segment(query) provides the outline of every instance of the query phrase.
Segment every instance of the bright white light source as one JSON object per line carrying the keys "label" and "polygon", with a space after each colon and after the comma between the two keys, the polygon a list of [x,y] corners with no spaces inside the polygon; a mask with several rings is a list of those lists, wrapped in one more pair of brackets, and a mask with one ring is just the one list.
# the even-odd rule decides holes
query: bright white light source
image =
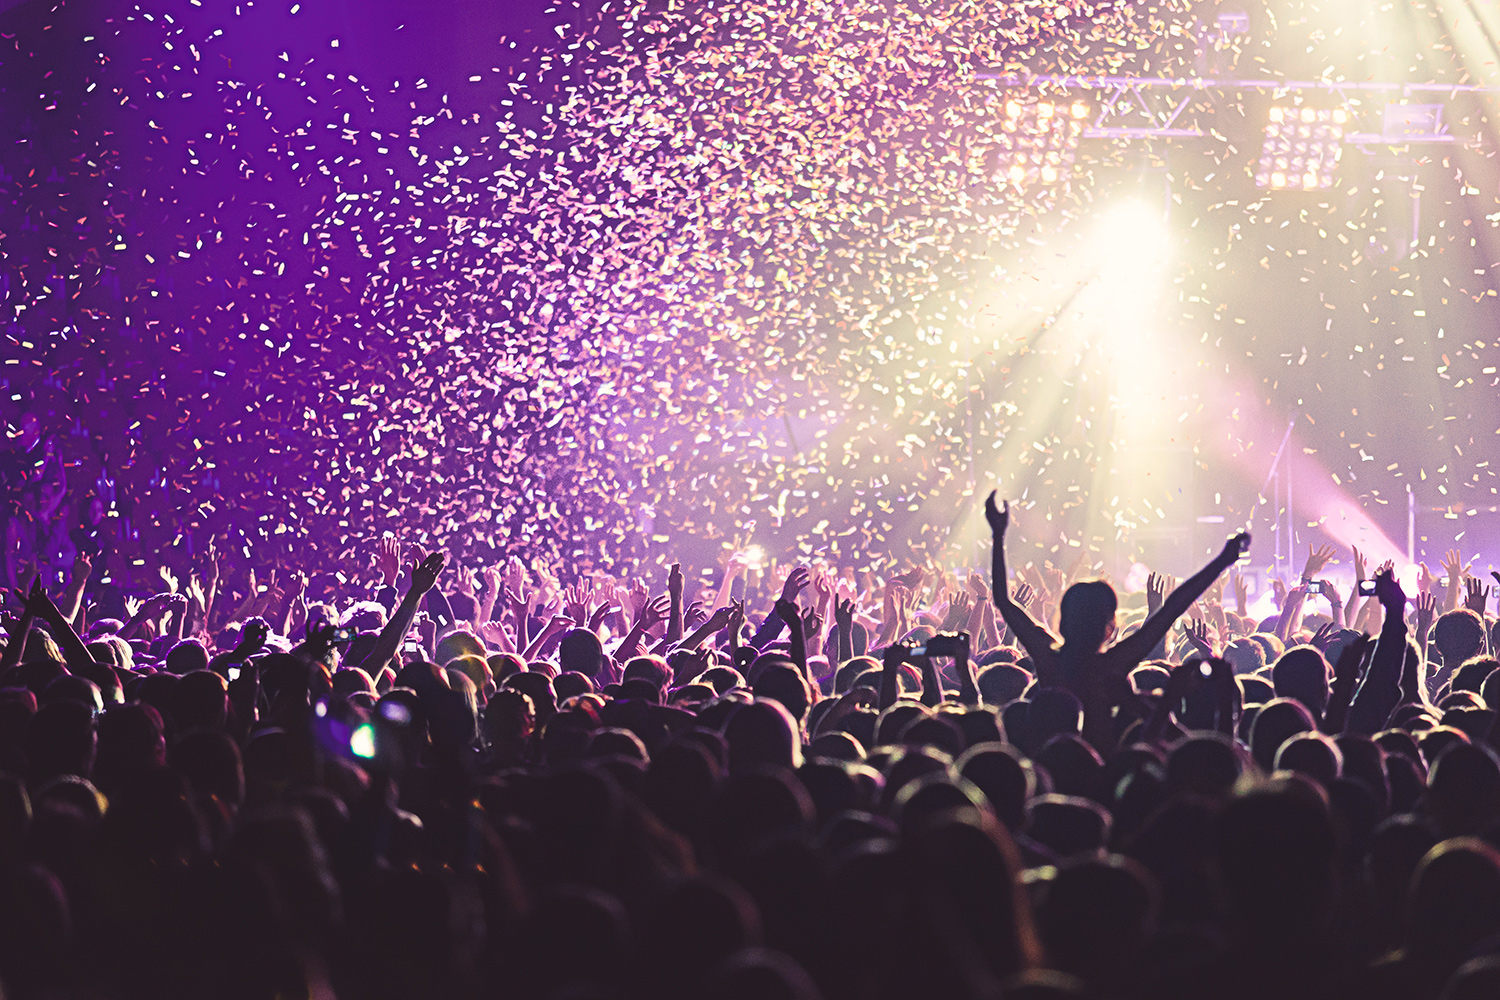
{"label": "bright white light source", "polygon": [[375,741],[375,734],[373,726],[367,723],[361,725],[354,730],[350,738],[350,752],[359,757],[366,759],[374,758],[376,752]]}

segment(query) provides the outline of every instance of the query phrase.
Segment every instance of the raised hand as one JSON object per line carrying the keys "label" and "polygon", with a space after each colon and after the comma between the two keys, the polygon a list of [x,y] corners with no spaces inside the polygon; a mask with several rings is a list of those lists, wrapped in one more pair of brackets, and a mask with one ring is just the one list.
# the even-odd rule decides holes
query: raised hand
{"label": "raised hand", "polygon": [[1175,581],[1167,576],[1151,572],[1148,576],[1146,589],[1148,608],[1148,615],[1154,614],[1162,607],[1166,596],[1175,586]]}
{"label": "raised hand", "polygon": [[[581,581],[564,589],[563,598],[563,605],[565,613],[576,622],[586,622],[589,617],[588,607],[591,601],[592,593],[592,587],[585,581]],[[632,610],[638,617],[639,613],[639,606],[635,606]],[[640,588],[644,597],[644,588]]]}
{"label": "raised hand", "polygon": [[1030,584],[1023,581],[1018,583],[1013,598],[1014,603],[1024,608],[1029,608],[1035,599],[1035,591]]}
{"label": "raised hand", "polygon": [[951,601],[939,631],[947,632],[957,630],[967,621],[973,604],[972,599],[965,593],[955,593]]}
{"label": "raised hand", "polygon": [[1366,572],[1366,560],[1364,556],[1357,547],[1352,547],[1352,555],[1355,572],[1356,592],[1357,590],[1357,584],[1367,579]]}
{"label": "raised hand", "polygon": [[1403,615],[1406,598],[1401,587],[1395,578],[1391,564],[1388,563],[1379,570],[1375,577],[1377,599],[1388,614]]}
{"label": "raised hand", "polygon": [[[633,616],[639,618],[651,600],[648,588],[643,580],[637,579],[635,583],[627,592],[626,599]],[[580,594],[584,585],[580,582]]]}
{"label": "raised hand", "polygon": [[1309,643],[1321,652],[1325,652],[1339,630],[1339,626],[1331,622],[1319,627],[1311,639]]}
{"label": "raised hand", "polygon": [[588,630],[596,631],[600,628],[606,618],[619,609],[606,601],[598,605],[588,619],[587,626]]}
{"label": "raised hand", "polygon": [[801,619],[804,638],[810,638],[818,633],[822,626],[824,619],[813,605],[803,610]]}
{"label": "raised hand", "polygon": [[684,629],[693,630],[707,620],[708,616],[700,601],[694,601],[684,610]]}
{"label": "raised hand", "polygon": [[660,595],[646,601],[637,613],[636,627],[643,630],[648,630],[667,620],[670,609],[670,599],[668,595]]}
{"label": "raised hand", "polygon": [[794,600],[783,597],[776,600],[774,608],[775,612],[780,619],[789,626],[800,627],[801,621],[801,612]]}
{"label": "raised hand", "polygon": [[675,594],[680,598],[683,592],[684,586],[684,578],[679,563],[674,562],[669,567],[667,584],[669,595]]}
{"label": "raised hand", "polygon": [[1424,561],[1419,564],[1419,571],[1418,588],[1423,592],[1430,592],[1435,588],[1436,580],[1433,576],[1431,571]]}
{"label": "raised hand", "polygon": [[788,575],[782,589],[780,600],[794,602],[810,582],[810,572],[807,567],[799,566],[792,569]]}
{"label": "raised hand", "polygon": [[1210,633],[1207,621],[1200,619],[1192,619],[1184,627],[1184,632],[1187,638],[1199,653],[1206,657],[1213,657],[1213,649],[1210,639]]}
{"label": "raised hand", "polygon": [[821,568],[812,575],[811,582],[816,598],[816,604],[820,607],[831,601],[834,597],[835,586],[832,576]]}
{"label": "raised hand", "polygon": [[1002,501],[997,508],[996,501],[998,490],[994,490],[987,498],[985,505],[985,516],[993,534],[1002,538],[1008,529],[1009,516],[1008,501]]}
{"label": "raised hand", "polygon": [[854,601],[846,599],[836,602],[834,612],[836,624],[841,631],[852,627],[853,620],[856,609]]}
{"label": "raised hand", "polygon": [[384,537],[377,542],[376,563],[377,570],[381,575],[385,586],[394,587],[399,576],[400,564],[400,556],[399,543],[394,537]]}
{"label": "raised hand", "polygon": [[1248,614],[1248,583],[1242,574],[1235,572],[1232,577],[1232,581],[1236,604],[1236,612],[1242,616]]}
{"label": "raised hand", "polygon": [[1468,567],[1464,562],[1459,548],[1449,549],[1443,561],[1443,565],[1447,578],[1447,585],[1451,588],[1457,587],[1466,574]]}
{"label": "raised hand", "polygon": [[1478,578],[1470,577],[1465,580],[1466,590],[1464,602],[1464,607],[1478,614],[1483,618],[1490,591]]}
{"label": "raised hand", "polygon": [[413,567],[412,574],[411,591],[418,594],[425,594],[432,589],[445,564],[446,558],[444,553],[440,550],[429,554]]}
{"label": "raised hand", "polygon": [[1317,574],[1330,562],[1336,553],[1336,549],[1331,545],[1316,548],[1309,542],[1308,554],[1301,577],[1305,581],[1310,581],[1316,578]]}
{"label": "raised hand", "polygon": [[1252,540],[1251,535],[1247,532],[1241,532],[1229,538],[1220,554],[1220,561],[1227,565],[1231,565],[1239,560],[1248,550]]}
{"label": "raised hand", "polygon": [[1425,644],[1428,633],[1437,614],[1437,600],[1435,595],[1430,592],[1421,592],[1417,597],[1415,602],[1416,612],[1416,627],[1418,640]]}

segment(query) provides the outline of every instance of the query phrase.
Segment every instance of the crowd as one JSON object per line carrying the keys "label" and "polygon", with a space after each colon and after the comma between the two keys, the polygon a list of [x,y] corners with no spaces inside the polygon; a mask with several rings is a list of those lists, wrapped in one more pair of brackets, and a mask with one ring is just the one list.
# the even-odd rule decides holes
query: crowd
{"label": "crowd", "polygon": [[1277,614],[1256,622],[1234,567],[1250,544],[1242,535],[1185,582],[1152,575],[1144,594],[1004,561],[1009,509],[986,506],[995,546],[990,575],[926,570],[863,580],[832,565],[791,566],[765,607],[742,599],[749,560],[738,552],[702,592],[674,564],[664,580],[621,579],[516,561],[479,572],[386,539],[371,556],[369,578],[313,595],[303,577],[228,585],[211,550],[201,569],[107,618],[94,598],[87,552],[61,587],[36,579],[14,594],[0,670],[0,981],[7,997],[698,998],[785,1000],[929,997],[1278,997],[1464,998],[1500,996],[1500,777],[1496,619],[1455,553],[1446,582],[1407,598],[1388,564],[1371,573],[1354,552],[1357,589],[1345,603],[1326,578],[1334,549],[1310,549],[1300,582],[1277,593]]}

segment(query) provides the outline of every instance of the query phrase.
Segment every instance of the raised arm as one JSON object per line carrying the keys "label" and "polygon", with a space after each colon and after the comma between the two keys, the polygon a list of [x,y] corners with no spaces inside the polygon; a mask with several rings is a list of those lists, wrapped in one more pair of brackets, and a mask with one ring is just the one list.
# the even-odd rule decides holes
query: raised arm
{"label": "raised arm", "polygon": [[1383,569],[1376,574],[1376,596],[1385,612],[1384,621],[1370,666],[1354,694],[1349,712],[1347,729],[1370,736],[1384,726],[1391,713],[1403,700],[1402,676],[1406,655],[1405,595],[1391,570]]}
{"label": "raised arm", "polygon": [[439,551],[426,556],[413,570],[406,594],[377,638],[369,653],[361,662],[350,666],[361,666],[371,673],[377,672],[397,653],[426,594],[433,587],[444,564],[444,554]]}
{"label": "raised arm", "polygon": [[1049,631],[1034,619],[1025,608],[1013,601],[1009,592],[1004,551],[1004,538],[1008,525],[1008,501],[997,507],[995,502],[996,492],[992,491],[986,501],[985,514],[992,531],[992,580],[991,587],[994,603],[1008,627],[1035,662],[1042,663],[1057,641]]}
{"label": "raised arm", "polygon": [[1150,615],[1137,631],[1120,642],[1116,647],[1132,662],[1138,662],[1146,657],[1173,625],[1226,569],[1234,564],[1247,549],[1250,543],[1250,534],[1241,532],[1229,540],[1219,554],[1197,573],[1185,581],[1166,596],[1160,609]]}

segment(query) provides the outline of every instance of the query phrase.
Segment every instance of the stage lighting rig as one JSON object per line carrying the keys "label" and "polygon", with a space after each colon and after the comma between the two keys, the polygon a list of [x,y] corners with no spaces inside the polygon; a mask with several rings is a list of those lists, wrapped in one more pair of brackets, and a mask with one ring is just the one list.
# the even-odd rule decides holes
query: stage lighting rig
{"label": "stage lighting rig", "polygon": [[1261,155],[1254,174],[1256,187],[1277,190],[1318,190],[1330,188],[1342,153],[1345,128],[1349,121],[1349,111],[1346,107],[1326,108],[1275,106],[1270,109]]}

